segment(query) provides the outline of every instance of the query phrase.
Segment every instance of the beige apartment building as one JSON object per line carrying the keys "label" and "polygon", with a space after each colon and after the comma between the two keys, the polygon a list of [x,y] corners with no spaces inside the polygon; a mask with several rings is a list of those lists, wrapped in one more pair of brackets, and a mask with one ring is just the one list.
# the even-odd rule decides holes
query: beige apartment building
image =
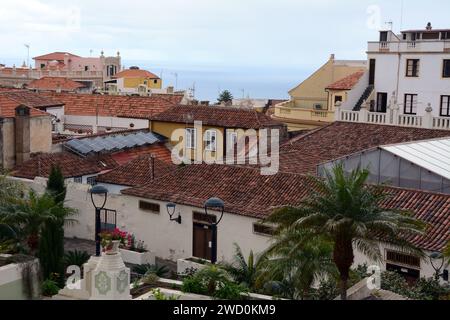
{"label": "beige apartment building", "polygon": [[365,71],[367,62],[364,60],[336,60],[333,53],[328,61],[309,77],[294,88],[289,91],[290,100],[276,106],[273,118],[287,124],[289,131],[307,130],[330,123],[334,120],[334,103],[329,104],[329,94],[326,89],[329,85],[334,83],[357,72]]}

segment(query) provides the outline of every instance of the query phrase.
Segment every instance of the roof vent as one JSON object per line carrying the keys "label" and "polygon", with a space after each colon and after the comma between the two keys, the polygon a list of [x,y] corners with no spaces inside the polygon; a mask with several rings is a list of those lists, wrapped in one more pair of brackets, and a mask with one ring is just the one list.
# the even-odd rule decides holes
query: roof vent
{"label": "roof vent", "polygon": [[427,27],[426,25],[426,30],[429,31],[433,30],[432,29],[432,25],[431,22],[428,22]]}
{"label": "roof vent", "polygon": [[131,65],[130,70],[139,70],[139,67],[137,66],[132,66]]}

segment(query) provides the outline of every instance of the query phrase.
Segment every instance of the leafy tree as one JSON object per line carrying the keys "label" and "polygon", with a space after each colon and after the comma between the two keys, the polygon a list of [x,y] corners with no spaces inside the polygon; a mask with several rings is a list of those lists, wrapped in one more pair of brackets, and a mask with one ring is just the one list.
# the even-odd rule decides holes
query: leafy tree
{"label": "leafy tree", "polygon": [[221,92],[217,100],[218,100],[219,103],[224,103],[228,104],[228,103],[232,102],[233,98],[233,96],[230,91],[226,90],[225,90]]}
{"label": "leafy tree", "polygon": [[299,207],[288,207],[277,210],[269,219],[270,222],[279,224],[281,228],[302,229],[310,230],[316,235],[321,235],[332,240],[333,244],[333,260],[339,272],[340,282],[340,296],[344,301],[347,297],[347,292],[350,268],[354,261],[354,247],[370,258],[376,261],[382,260],[378,244],[380,238],[401,248],[406,252],[423,256],[422,252],[405,239],[405,235],[422,235],[425,225],[413,217],[409,213],[383,209],[381,203],[389,197],[381,188],[366,185],[369,174],[368,170],[357,169],[347,174],[342,165],[336,165],[331,172],[327,172],[324,179],[312,177],[315,193],[301,203]]}
{"label": "leafy tree", "polygon": [[260,268],[260,273],[258,277],[258,282],[266,283],[266,290],[270,288],[271,293],[277,293],[288,298],[297,299],[304,299],[308,296],[310,289],[314,282],[326,277],[331,276],[335,273],[335,268],[332,261],[332,253],[333,247],[332,242],[321,236],[316,236],[307,231],[297,228],[283,228],[280,233],[275,236],[274,242],[267,250],[264,254],[266,258]]}

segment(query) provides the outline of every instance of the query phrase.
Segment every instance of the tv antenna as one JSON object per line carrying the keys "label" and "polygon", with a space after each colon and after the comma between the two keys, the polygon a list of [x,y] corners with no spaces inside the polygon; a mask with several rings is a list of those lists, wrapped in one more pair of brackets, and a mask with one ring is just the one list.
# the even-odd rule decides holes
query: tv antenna
{"label": "tv antenna", "polygon": [[177,90],[178,84],[178,74],[179,73],[175,72],[171,74],[175,77],[175,91]]}

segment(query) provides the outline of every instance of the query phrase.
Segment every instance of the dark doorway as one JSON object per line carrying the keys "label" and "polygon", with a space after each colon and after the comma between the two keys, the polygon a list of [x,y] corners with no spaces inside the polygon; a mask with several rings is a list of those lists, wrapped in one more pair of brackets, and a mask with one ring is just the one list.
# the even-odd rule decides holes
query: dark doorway
{"label": "dark doorway", "polygon": [[376,63],[376,59],[370,59],[369,77],[369,85],[374,85],[375,83],[375,79]]}
{"label": "dark doorway", "polygon": [[387,109],[387,99],[388,95],[389,94],[380,92],[377,95],[376,110],[377,111],[375,112],[386,113]]}
{"label": "dark doorway", "polygon": [[212,235],[212,231],[209,225],[200,223],[193,222],[193,257],[199,258],[207,260],[211,260],[211,249]]}

